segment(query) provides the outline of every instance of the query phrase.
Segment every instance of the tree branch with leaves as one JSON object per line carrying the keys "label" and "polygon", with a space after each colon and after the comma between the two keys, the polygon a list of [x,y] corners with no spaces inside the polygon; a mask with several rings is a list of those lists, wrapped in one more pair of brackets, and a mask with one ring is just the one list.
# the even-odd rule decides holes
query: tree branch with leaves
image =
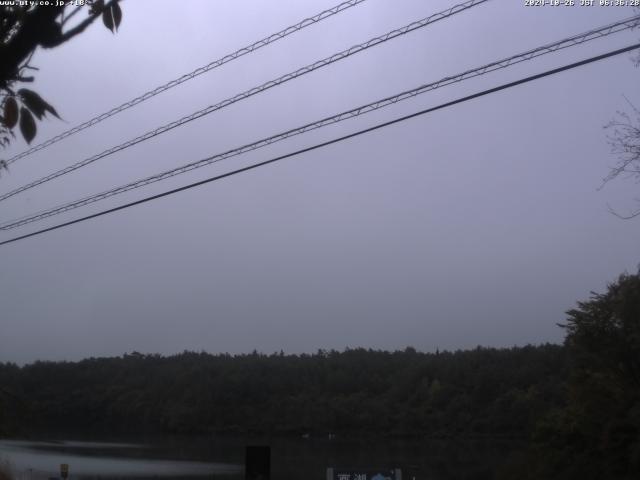
{"label": "tree branch with leaves", "polygon": [[[55,108],[46,101],[36,92],[27,88],[16,88],[22,84],[32,82],[35,77],[27,74],[38,69],[29,64],[33,55],[38,47],[48,49],[58,47],[85,31],[100,16],[105,27],[115,33],[122,21],[122,11],[119,4],[120,0],[112,0],[108,2],[104,0],[87,0],[85,5],[74,8],[66,5],[54,6],[14,4],[16,5],[0,5],[0,99],[1,103],[0,132],[0,145],[6,147],[15,137],[14,129],[17,125],[25,141],[29,143],[35,138],[37,131],[36,120],[41,121],[47,113],[60,118]],[[70,25],[80,11],[86,11],[86,17]],[[0,168],[7,166],[0,163]]]}

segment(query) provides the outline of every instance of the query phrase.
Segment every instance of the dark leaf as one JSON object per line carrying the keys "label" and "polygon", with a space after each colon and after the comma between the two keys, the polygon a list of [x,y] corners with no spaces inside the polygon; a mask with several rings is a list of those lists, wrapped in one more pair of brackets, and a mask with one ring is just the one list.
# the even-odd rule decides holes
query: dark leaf
{"label": "dark leaf", "polygon": [[27,89],[22,89],[18,91],[18,93],[22,101],[27,108],[39,119],[45,114],[46,110],[44,101],[37,93]]}
{"label": "dark leaf", "polygon": [[115,32],[114,29],[114,22],[111,9],[108,9],[103,11],[102,16],[103,22],[106,27],[113,33]]}
{"label": "dark leaf", "polygon": [[61,118],[57,112],[54,107],[47,103],[46,106],[46,110],[57,118],[60,119],[62,119]]}
{"label": "dark leaf", "polygon": [[20,89],[18,92],[23,102],[36,116],[40,120],[46,112],[49,112],[58,118],[60,118],[56,110],[35,92],[27,89]]}
{"label": "dark leaf", "polygon": [[16,101],[14,97],[8,97],[5,102],[4,109],[4,123],[6,127],[10,129],[14,127],[18,120],[18,106]]}
{"label": "dark leaf", "polygon": [[118,2],[117,2],[113,4],[111,8],[115,26],[116,31],[118,29],[122,19],[122,11],[120,7]]}
{"label": "dark leaf", "polygon": [[20,129],[23,136],[27,143],[31,143],[36,134],[37,129],[35,121],[31,112],[24,107],[20,108]]}
{"label": "dark leaf", "polygon": [[89,13],[92,15],[99,13],[103,8],[104,6],[104,0],[95,0],[91,6],[90,9]]}

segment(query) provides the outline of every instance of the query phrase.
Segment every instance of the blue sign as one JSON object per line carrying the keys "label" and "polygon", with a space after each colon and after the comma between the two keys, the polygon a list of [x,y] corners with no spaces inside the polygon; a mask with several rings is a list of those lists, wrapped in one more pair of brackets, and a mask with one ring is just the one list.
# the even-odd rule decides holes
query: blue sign
{"label": "blue sign", "polygon": [[349,469],[333,468],[332,471],[331,480],[397,480],[397,473],[396,469]]}

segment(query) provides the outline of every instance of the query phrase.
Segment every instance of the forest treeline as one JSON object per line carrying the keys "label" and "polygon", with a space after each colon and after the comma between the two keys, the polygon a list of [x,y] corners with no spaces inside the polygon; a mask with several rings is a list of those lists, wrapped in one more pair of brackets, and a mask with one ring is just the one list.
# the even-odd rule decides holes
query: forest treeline
{"label": "forest treeline", "polygon": [[477,348],[471,351],[420,353],[411,348],[396,352],[350,349],[343,352],[322,351],[309,355],[261,354],[235,355],[186,352],[169,357],[133,353],[113,358],[93,358],[77,362],[37,362],[21,367],[11,364],[0,364],[0,385],[12,395],[4,404],[13,404],[14,428],[89,428],[179,433],[223,432],[289,434],[359,434],[448,436],[464,434],[525,436],[543,413],[562,404],[566,364],[565,349],[557,344],[506,349]]}
{"label": "forest treeline", "polygon": [[188,352],[173,356],[145,355],[136,352],[113,358],[92,358],[77,362],[38,362],[20,367],[10,363],[0,364],[0,435],[24,435],[34,431],[71,430],[96,432],[237,433],[287,435],[319,434],[436,437],[509,437],[527,439],[529,447],[515,464],[506,466],[504,478],[539,479],[637,479],[640,471],[640,274],[623,274],[603,294],[595,294],[567,312],[565,343],[497,349],[479,347],[468,351],[421,353],[410,347],[394,352],[368,350],[360,348],[298,355],[270,354],[229,355]]}

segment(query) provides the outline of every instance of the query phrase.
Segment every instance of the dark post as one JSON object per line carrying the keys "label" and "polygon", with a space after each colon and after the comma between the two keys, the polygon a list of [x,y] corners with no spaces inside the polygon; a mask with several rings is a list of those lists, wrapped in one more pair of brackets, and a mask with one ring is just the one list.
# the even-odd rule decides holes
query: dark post
{"label": "dark post", "polygon": [[245,480],[270,480],[270,446],[247,446],[246,449],[245,476]]}

